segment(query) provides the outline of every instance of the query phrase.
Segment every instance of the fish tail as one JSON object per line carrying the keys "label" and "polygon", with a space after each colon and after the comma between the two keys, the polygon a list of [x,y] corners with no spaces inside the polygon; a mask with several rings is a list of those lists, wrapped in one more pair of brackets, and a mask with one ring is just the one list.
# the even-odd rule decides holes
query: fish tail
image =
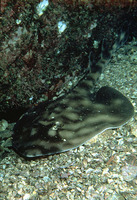
{"label": "fish tail", "polygon": [[118,35],[118,37],[115,42],[110,49],[106,39],[103,40],[100,46],[100,58],[97,63],[96,61],[95,63],[94,55],[92,51],[89,54],[89,65],[88,67],[91,74],[90,75],[93,80],[94,81],[95,81],[99,78],[105,67],[108,64],[116,50],[117,50],[127,42],[129,34],[129,29],[125,30],[124,25],[123,27]]}

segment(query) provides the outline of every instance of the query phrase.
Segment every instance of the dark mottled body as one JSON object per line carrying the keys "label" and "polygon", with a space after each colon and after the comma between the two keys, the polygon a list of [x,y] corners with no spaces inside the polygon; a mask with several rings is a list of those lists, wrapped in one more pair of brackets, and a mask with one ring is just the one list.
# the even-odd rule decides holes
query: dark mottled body
{"label": "dark mottled body", "polygon": [[133,108],[130,102],[120,93],[116,90],[108,87],[103,87],[105,88],[100,89],[98,93],[94,102],[92,102],[90,98],[89,91],[81,88],[81,92],[76,89],[69,95],[65,98],[60,101],[59,100],[51,104],[47,107],[43,106],[37,108],[38,110],[27,113],[22,117],[16,125],[14,129],[15,133],[13,137],[13,142],[14,148],[18,150],[21,154],[27,157],[35,157],[44,155],[48,155],[65,151],[76,147],[82,144],[94,136],[109,128],[115,128],[122,125],[128,121],[133,115]]}
{"label": "dark mottled body", "polygon": [[69,94],[64,98],[59,99],[48,104],[42,104],[38,106],[24,114],[14,127],[13,144],[13,148],[20,154],[26,157],[35,157],[57,153],[63,152],[77,147],[96,135],[107,129],[114,128],[118,127],[124,124],[133,116],[134,112],[133,107],[129,100],[116,90],[112,88],[108,87],[103,87],[97,92],[96,96],[93,100],[90,90],[93,86],[93,79],[96,80],[101,72],[103,68],[108,62],[111,56],[122,40],[124,41],[125,37],[125,33],[122,33],[119,38],[113,46],[109,54],[109,59],[105,57],[105,52],[102,48],[102,54],[101,58],[97,64],[96,62],[96,71],[92,63],[91,58],[91,53],[90,56],[89,67],[91,67],[91,72],[88,74],[86,79],[81,81],[75,89]]}

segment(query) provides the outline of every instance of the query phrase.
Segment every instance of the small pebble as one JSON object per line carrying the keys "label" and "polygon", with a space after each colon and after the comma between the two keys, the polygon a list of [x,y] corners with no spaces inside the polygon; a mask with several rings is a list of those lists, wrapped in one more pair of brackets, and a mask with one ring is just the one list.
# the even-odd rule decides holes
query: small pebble
{"label": "small pebble", "polygon": [[0,131],[2,131],[6,130],[6,129],[8,126],[8,122],[6,120],[2,119],[0,122]]}

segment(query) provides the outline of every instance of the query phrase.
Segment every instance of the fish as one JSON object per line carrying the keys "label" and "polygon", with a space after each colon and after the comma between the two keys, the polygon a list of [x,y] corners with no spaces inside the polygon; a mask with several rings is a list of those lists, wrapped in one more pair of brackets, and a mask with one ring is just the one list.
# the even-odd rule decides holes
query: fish
{"label": "fish", "polygon": [[106,43],[104,40],[101,50],[101,54],[100,58],[96,64],[93,61],[92,56],[92,52],[89,53],[89,62],[88,69],[86,75],[78,84],[74,89],[63,97],[61,97],[56,100],[48,102],[44,102],[27,111],[17,122],[14,127],[14,131],[12,141],[12,146],[15,151],[21,156],[25,158],[34,158],[46,156],[64,152],[78,147],[88,141],[95,136],[99,134],[108,129],[112,129],[120,127],[127,123],[134,115],[134,108],[130,101],[120,92],[114,88],[107,86],[101,87],[98,91],[93,94],[91,91],[94,85],[94,81],[96,81],[100,75],[111,58],[114,52],[118,48],[125,43],[127,37],[125,32],[121,32],[120,36],[118,38],[110,50],[106,50]]}

